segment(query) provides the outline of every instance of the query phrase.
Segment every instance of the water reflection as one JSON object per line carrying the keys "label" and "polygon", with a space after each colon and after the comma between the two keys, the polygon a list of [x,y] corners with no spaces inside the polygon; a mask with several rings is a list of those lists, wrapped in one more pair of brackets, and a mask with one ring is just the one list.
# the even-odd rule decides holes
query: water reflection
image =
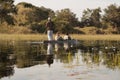
{"label": "water reflection", "polygon": [[53,53],[53,44],[52,43],[48,43],[47,51],[47,55],[52,55]]}
{"label": "water reflection", "polygon": [[49,66],[49,68],[52,63],[53,65],[53,44],[52,43],[48,43],[47,52],[47,58],[46,59],[47,63]]}
{"label": "water reflection", "polygon": [[0,42],[0,78],[8,76],[12,76],[14,73],[14,67],[13,66],[15,63],[14,59],[10,56],[13,55],[13,46],[9,45],[8,47],[8,42],[6,42],[6,44]]}
{"label": "water reflection", "polygon": [[[8,76],[12,76],[14,73],[14,65],[18,68],[27,68],[31,67],[35,65],[42,65],[47,64],[51,69],[51,67],[55,62],[58,63],[62,63],[68,68],[73,68],[71,67],[78,66],[82,63],[86,64],[87,67],[90,67],[101,66],[101,65],[113,70],[116,69],[120,69],[120,42],[118,41],[80,41],[80,44],[75,45],[70,43],[58,43],[54,44],[50,43],[46,44],[29,44],[25,42],[27,41],[14,42],[14,44],[9,43],[9,41],[0,41],[0,78]],[[74,63],[74,66],[73,65]]]}

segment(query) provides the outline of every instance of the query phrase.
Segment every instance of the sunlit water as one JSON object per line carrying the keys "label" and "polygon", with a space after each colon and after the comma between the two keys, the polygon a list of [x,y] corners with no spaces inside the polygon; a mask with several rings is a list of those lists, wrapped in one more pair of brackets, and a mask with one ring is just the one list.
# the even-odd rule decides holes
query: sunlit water
{"label": "sunlit water", "polygon": [[64,44],[57,45],[55,44],[32,44],[27,42],[29,41],[22,41],[18,42],[10,41],[1,41],[0,44],[0,80],[120,80],[120,42],[118,41],[80,41],[80,43],[78,44],[70,44],[69,46]]}

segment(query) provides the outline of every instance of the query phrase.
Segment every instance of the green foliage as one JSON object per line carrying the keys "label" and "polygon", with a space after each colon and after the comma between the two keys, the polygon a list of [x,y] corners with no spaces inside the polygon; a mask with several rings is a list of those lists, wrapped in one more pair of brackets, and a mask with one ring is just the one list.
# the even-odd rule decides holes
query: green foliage
{"label": "green foliage", "polygon": [[89,9],[88,7],[88,9],[83,11],[83,15],[81,20],[83,21],[81,21],[84,26],[94,26],[99,28],[100,26],[101,28],[101,21],[100,23],[101,15],[100,16],[101,9],[99,8],[93,9]]}
{"label": "green foliage", "polygon": [[[52,10],[48,8],[46,8],[42,6],[42,7],[39,8],[45,13],[43,13],[44,15],[45,18],[46,16],[45,20],[46,19],[49,17],[54,18],[55,16],[55,12]],[[42,16],[43,16],[43,15],[42,15]]]}
{"label": "green foliage", "polygon": [[54,14],[54,12],[50,9],[49,9],[42,7],[38,8],[40,7],[36,7],[31,4],[26,3],[24,2],[25,3],[20,3],[16,6],[18,10],[17,14],[18,13],[19,14],[15,15],[15,16],[17,23],[17,24],[21,25],[21,24],[25,26],[26,25],[32,24],[37,22],[38,23],[43,20],[47,19],[49,15]]}
{"label": "green foliage", "polygon": [[15,1],[13,0],[0,0],[0,24],[5,23],[3,22],[7,22],[9,24],[13,24],[14,23],[14,19],[12,17],[13,13],[17,12],[16,11],[16,9],[13,3]]}
{"label": "green foliage", "polygon": [[44,33],[45,29],[45,27],[44,27],[40,24],[34,23],[36,24],[31,24],[30,29],[35,33]]}
{"label": "green foliage", "polygon": [[45,25],[47,21],[48,20],[43,20],[39,23],[33,23],[29,26],[29,30],[30,28],[33,32],[34,33],[46,33],[46,30]]}
{"label": "green foliage", "polygon": [[73,33],[74,31],[73,27],[77,26],[79,22],[77,18],[76,19],[76,15],[72,12],[71,13],[70,9],[63,9],[61,10],[56,12],[56,17],[54,18],[55,26],[55,32],[59,32],[64,33],[68,32],[69,33]]}
{"label": "green foliage", "polygon": [[98,27],[98,28],[101,27],[101,21],[100,23],[101,15],[100,16],[101,9],[99,8],[95,9],[93,9],[93,11],[91,15],[91,18],[93,22],[93,26]]}
{"label": "green foliage", "polygon": [[[66,21],[63,21],[62,20],[60,21],[60,20],[53,21],[55,22],[55,32],[60,32],[63,33],[66,32],[66,30],[68,31],[68,30],[70,30],[71,26],[69,26],[69,22]],[[68,29],[66,29],[67,27]],[[69,27],[70,27],[70,28]]]}
{"label": "green foliage", "polygon": [[26,8],[33,8],[34,6],[32,4],[24,2],[22,2],[17,5],[22,5]]}
{"label": "green foliage", "polygon": [[120,6],[118,6],[114,4],[113,4],[109,6],[103,11],[105,11],[105,15],[103,17],[103,21],[108,22],[114,27],[112,28],[117,28],[118,32],[120,32]]}
{"label": "green foliage", "polygon": [[55,32],[54,30],[55,34],[57,32],[64,33],[68,32],[66,33],[78,33],[85,34],[83,32],[77,29],[73,29],[75,28],[68,23],[70,22],[60,20],[56,21],[58,20],[54,21],[55,23]]}
{"label": "green foliage", "polygon": [[87,9],[83,11],[83,14],[81,20],[81,24],[84,26],[92,26],[93,24],[93,22],[91,18],[92,10],[88,8]]}
{"label": "green foliage", "polygon": [[[79,30],[81,29],[76,29],[74,28],[78,26],[82,28],[84,28],[83,27],[87,29],[87,27],[89,27],[93,26],[99,29],[94,30],[94,29],[89,32],[95,31],[94,34],[96,31],[96,35],[98,33],[104,32],[102,31],[109,33],[120,33],[120,6],[113,4],[109,6],[104,10],[105,14],[103,14],[103,16],[99,13],[101,13],[101,9],[99,8],[91,9],[87,8],[87,9],[83,11],[83,15],[80,22],[74,13],[68,8],[60,10],[56,12],[48,8],[43,7],[37,7],[29,3],[23,2],[20,3],[15,6],[14,3],[13,5],[14,0],[0,0],[0,28],[2,28],[2,30],[0,30],[1,33],[13,33],[25,33],[25,31],[28,32],[42,33],[46,32],[45,25],[46,22],[48,17],[52,17],[51,18],[55,24],[55,28],[54,30],[55,34],[57,32],[67,33],[65,32],[72,33],[79,33],[83,34],[87,32],[83,31]],[[13,27],[12,27],[8,24],[14,24]],[[19,29],[18,32],[14,30]],[[113,31],[112,28],[109,27],[113,26]],[[18,14],[13,14],[16,13]],[[32,31],[29,30],[31,29]],[[21,29],[22,27],[23,29]],[[23,30],[23,32],[21,31]],[[19,27],[21,28],[18,28]],[[103,29],[100,29],[101,28]]]}
{"label": "green foliage", "polygon": [[56,14],[56,19],[69,22],[70,25],[73,26],[77,26],[79,21],[78,20],[76,17],[76,16],[72,11],[71,13],[70,9],[62,9],[61,11],[57,11]]}

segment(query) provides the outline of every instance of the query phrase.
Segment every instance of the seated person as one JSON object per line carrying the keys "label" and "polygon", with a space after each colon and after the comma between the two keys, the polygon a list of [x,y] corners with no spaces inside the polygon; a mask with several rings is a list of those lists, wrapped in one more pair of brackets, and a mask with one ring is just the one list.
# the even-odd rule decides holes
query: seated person
{"label": "seated person", "polygon": [[67,32],[64,36],[64,40],[71,40],[71,38]]}
{"label": "seated person", "polygon": [[57,34],[56,32],[55,39],[56,40],[63,40],[62,36],[61,38],[59,31]]}

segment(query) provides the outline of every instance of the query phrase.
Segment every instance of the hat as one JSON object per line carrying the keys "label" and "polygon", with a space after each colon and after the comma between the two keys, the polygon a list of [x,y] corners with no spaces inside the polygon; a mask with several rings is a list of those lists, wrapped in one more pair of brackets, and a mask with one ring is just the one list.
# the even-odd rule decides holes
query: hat
{"label": "hat", "polygon": [[49,18],[48,16],[48,20],[51,20],[50,16]]}

